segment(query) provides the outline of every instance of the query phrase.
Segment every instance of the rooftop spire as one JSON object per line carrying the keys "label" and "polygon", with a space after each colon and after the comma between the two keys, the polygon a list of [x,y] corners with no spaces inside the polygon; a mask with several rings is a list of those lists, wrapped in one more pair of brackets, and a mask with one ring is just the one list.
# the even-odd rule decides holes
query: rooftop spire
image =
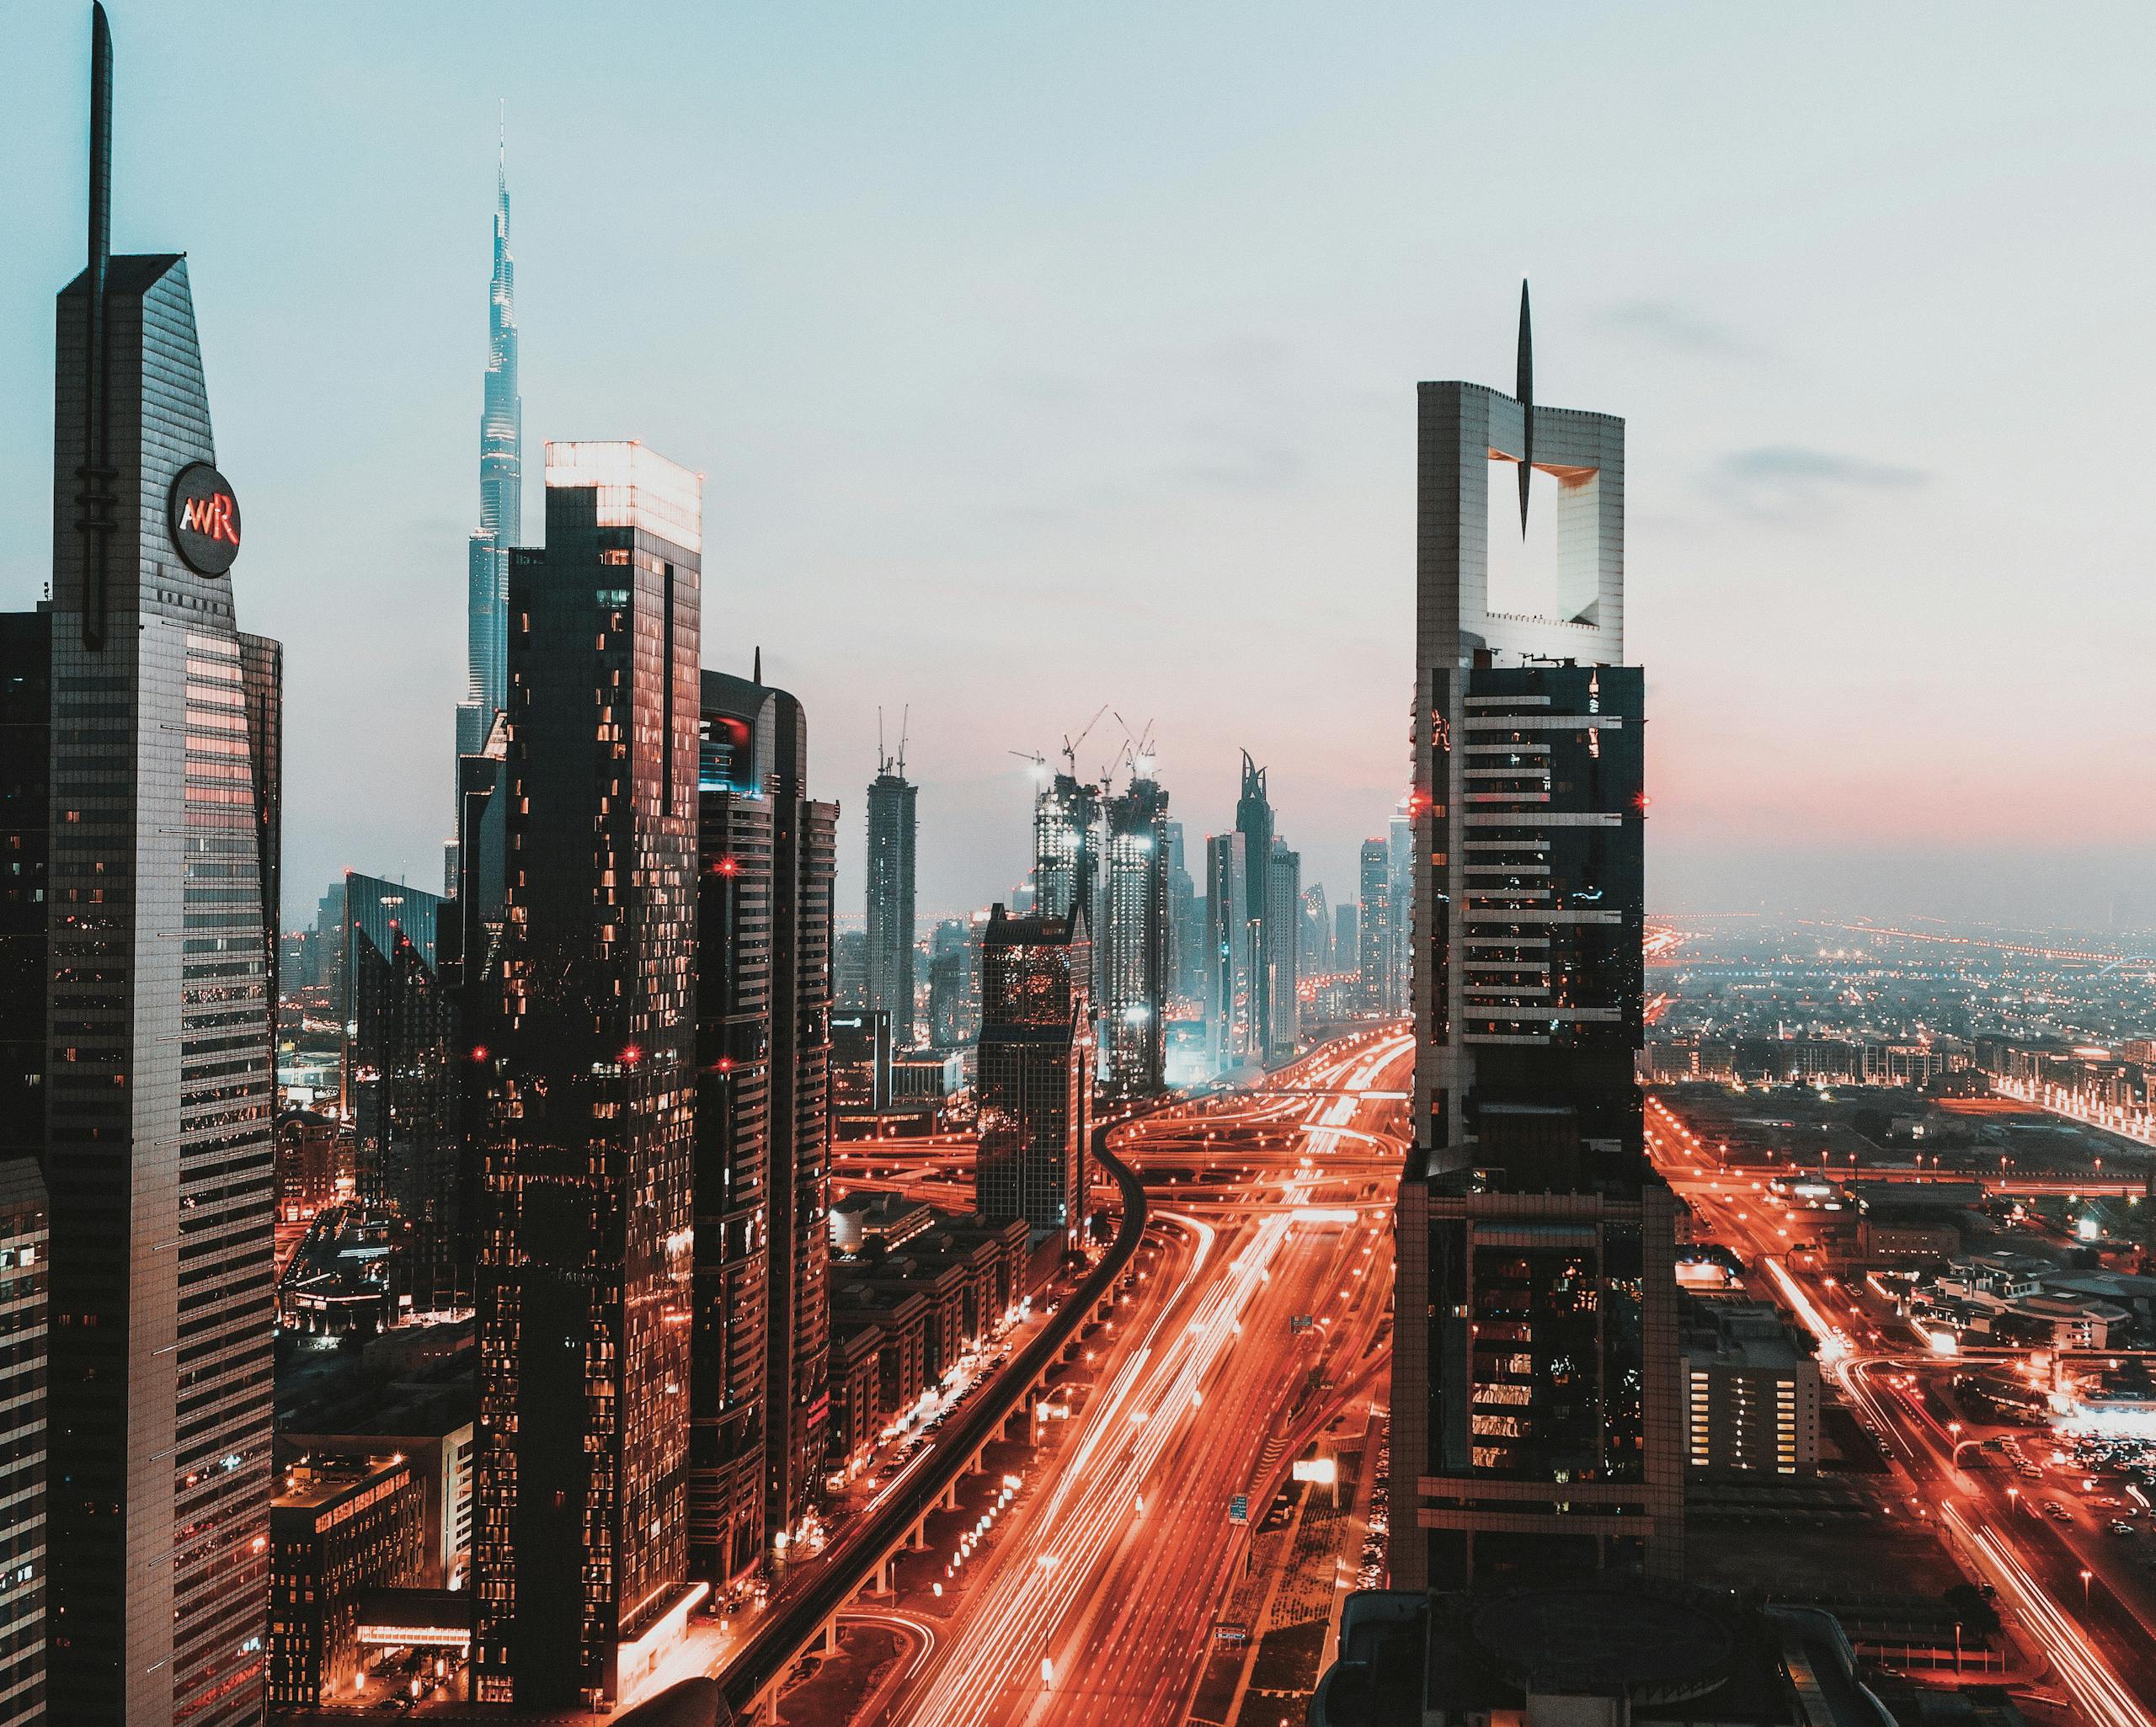
{"label": "rooftop spire", "polygon": [[1523,539],[1526,535],[1530,482],[1534,460],[1534,406],[1532,349],[1529,284],[1524,278],[1520,301],[1515,396],[1523,409],[1523,444],[1518,476],[1518,497]]}
{"label": "rooftop spire", "polygon": [[114,472],[109,458],[106,345],[106,290],[110,249],[113,54],[109,21],[103,6],[93,0],[87,227],[84,442],[78,479],[77,527],[83,540],[88,592],[83,618],[83,643],[94,651],[104,645],[107,609],[109,542],[115,524]]}

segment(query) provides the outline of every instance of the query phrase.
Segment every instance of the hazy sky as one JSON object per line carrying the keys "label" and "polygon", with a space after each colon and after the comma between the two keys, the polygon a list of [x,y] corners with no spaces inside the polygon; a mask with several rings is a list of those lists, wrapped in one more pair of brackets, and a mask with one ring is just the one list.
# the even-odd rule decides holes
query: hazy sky
{"label": "hazy sky", "polygon": [[[344,865],[437,883],[464,653],[465,539],[474,524],[497,101],[506,99],[527,436],[527,538],[539,536],[542,440],[634,435],[706,473],[705,663],[745,671],[752,648],[808,706],[814,789],[845,805],[842,906],[858,911],[862,789],[874,770],[876,707],[911,706],[926,915],[999,898],[1027,866],[1029,782],[1011,750],[1052,752],[1103,702],[1158,732],[1161,774],[1193,837],[1230,819],[1239,747],[1269,765],[1283,829],[1337,902],[1404,784],[1412,600],[1413,382],[1455,376],[1509,386],[1519,278],[1534,280],[1539,396],[1628,418],[1629,655],[1648,668],[1651,897],[1667,909],[1774,904],[2066,919],[2154,920],[2149,487],[2134,440],[2150,396],[2153,13],[2148,7],[1215,5],[187,5],[117,3],[116,247],[189,252],[221,466],[241,491],[249,539],[235,574],[241,622],[287,643],[286,921]],[[50,567],[52,293],[81,265],[88,6],[14,7],[0,123],[0,605],[34,602]],[[1080,765],[1112,753],[1105,719]]]}

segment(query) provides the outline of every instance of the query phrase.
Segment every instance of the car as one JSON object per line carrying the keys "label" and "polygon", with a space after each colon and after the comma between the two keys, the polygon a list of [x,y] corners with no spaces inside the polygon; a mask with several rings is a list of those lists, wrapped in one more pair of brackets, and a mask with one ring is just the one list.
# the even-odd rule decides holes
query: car
{"label": "car", "polygon": [[2132,1524],[2123,1520],[2113,1520],[2108,1526],[2108,1532],[2114,1536],[2132,1537],[2136,1532]]}

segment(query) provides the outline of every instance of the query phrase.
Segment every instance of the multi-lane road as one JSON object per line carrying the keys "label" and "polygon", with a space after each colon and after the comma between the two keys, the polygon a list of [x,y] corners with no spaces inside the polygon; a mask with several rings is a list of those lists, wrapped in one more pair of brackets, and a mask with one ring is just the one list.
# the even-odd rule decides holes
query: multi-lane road
{"label": "multi-lane road", "polygon": [[1264,1475],[1315,1422],[1367,1388],[1385,1358],[1392,1186],[1400,1167],[1409,1039],[1374,1032],[1327,1046],[1257,1090],[1178,1106],[1119,1129],[1115,1149],[1145,1177],[1154,1223],[1113,1329],[1101,1336],[1085,1389],[1060,1394],[1069,1423],[990,1541],[954,1571],[951,1593],[932,1602],[933,1644],[877,1711],[881,1722],[923,1727],[1054,1723],[1062,1727],[1145,1727],[1182,1719],[1248,1532],[1230,1520],[1231,1500],[1261,1490]]}
{"label": "multi-lane road", "polygon": [[1890,1471],[1916,1515],[1940,1522],[1950,1548],[2010,1612],[2018,1634],[2048,1667],[2079,1718],[2104,1727],[2150,1727],[2156,1723],[2156,1596],[2122,1548],[2143,1549],[2144,1537],[2117,1541],[2091,1518],[2082,1476],[2056,1475],[2049,1434],[2016,1438],[2036,1474],[2027,1488],[2004,1467],[2008,1432],[1937,1413],[1946,1405],[1924,1395],[1926,1382],[1953,1371],[1919,1331],[1863,1287],[1836,1278],[1809,1255],[1791,1255],[1791,1242],[1809,1234],[1769,1184],[1773,1171],[1726,1166],[1684,1121],[1658,1098],[1647,1103],[1647,1147],[1659,1170],[1691,1207],[1701,1231],[1737,1250],[1773,1298],[1817,1339],[1821,1367],[1881,1444]]}

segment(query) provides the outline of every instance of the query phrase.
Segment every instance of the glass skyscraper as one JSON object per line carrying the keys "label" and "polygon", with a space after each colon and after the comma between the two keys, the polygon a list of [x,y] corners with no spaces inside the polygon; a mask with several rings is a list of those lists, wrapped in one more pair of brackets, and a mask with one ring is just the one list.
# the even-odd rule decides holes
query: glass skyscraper
{"label": "glass skyscraper", "polygon": [[867,792],[866,911],[867,1006],[888,1013],[893,1047],[909,1048],[915,1044],[915,997],[916,786],[904,778],[903,761],[886,758]]}
{"label": "glass skyscraper", "polygon": [[1094,1043],[1091,995],[1092,959],[1083,904],[1066,914],[1012,917],[995,905],[983,937],[983,1015],[978,1053],[979,1137],[976,1175],[976,1208],[992,1223],[1022,1218],[1034,1233],[1054,1233],[1075,1248],[1083,1221]]}
{"label": "glass skyscraper", "polygon": [[[1623,422],[1606,415],[1548,409],[1470,384],[1421,386],[1417,712],[1410,858],[1413,903],[1391,907],[1393,927],[1412,930],[1416,1142],[1399,1190],[1391,1447],[1390,1570],[1395,1587],[1449,1589],[1600,1570],[1677,1576],[1682,1565],[1683,1471],[1673,1256],[1675,1201],[1646,1160],[1635,1059],[1642,1041],[1642,672],[1623,664]],[[1487,610],[1488,484],[1494,461],[1526,462],[1556,477],[1560,590],[1556,616],[1527,618]],[[1390,842],[1365,845],[1365,956],[1372,887],[1396,880]]]}
{"label": "glass skyscraper", "polygon": [[350,1002],[345,1074],[354,1127],[356,1186],[360,1197],[392,1208],[407,1225],[394,1287],[420,1312],[459,1305],[469,1298],[472,1285],[456,1082],[454,1004],[440,973],[437,930],[446,901],[432,893],[347,871],[344,893],[345,978]]}
{"label": "glass skyscraper", "polygon": [[274,879],[275,652],[238,632],[230,571],[242,537],[238,504],[218,473],[185,259],[109,253],[111,46],[102,9],[93,18],[88,267],[58,296],[52,600],[45,1151],[51,1202],[51,1721],[211,1727],[260,1720],[264,1710],[273,1365],[272,919],[264,886]]}
{"label": "glass skyscraper", "polygon": [[514,298],[514,259],[510,249],[510,200],[506,188],[505,154],[499,159],[489,309],[489,344],[480,432],[481,525],[471,535],[467,558],[467,696],[457,711],[457,753],[465,756],[480,752],[495,714],[505,706],[508,564],[510,551],[521,537],[522,409],[518,385],[518,339]]}
{"label": "glass skyscraper", "polygon": [[556,1708],[617,1698],[654,1655],[648,1637],[672,1620],[686,1590],[692,1162],[694,1154],[701,487],[698,477],[633,442],[548,445],[546,546],[513,556],[504,812],[508,866],[499,964],[467,992],[481,1003],[471,1067],[487,1090],[479,1149],[482,1167],[474,1660],[478,1700]]}
{"label": "glass skyscraper", "polygon": [[828,1437],[829,1247],[829,1022],[835,806],[806,797],[806,718],[796,697],[754,680],[702,673],[694,1306],[690,1494],[690,1558],[696,1575],[723,1584],[756,1565],[776,1534],[795,1532],[814,1495]]}
{"label": "glass skyscraper", "polygon": [[1150,776],[1134,778],[1123,793],[1107,798],[1103,807],[1104,869],[1097,937],[1101,1017],[1098,1041],[1102,1085],[1131,1095],[1156,1093],[1163,1085],[1170,946],[1167,793]]}

